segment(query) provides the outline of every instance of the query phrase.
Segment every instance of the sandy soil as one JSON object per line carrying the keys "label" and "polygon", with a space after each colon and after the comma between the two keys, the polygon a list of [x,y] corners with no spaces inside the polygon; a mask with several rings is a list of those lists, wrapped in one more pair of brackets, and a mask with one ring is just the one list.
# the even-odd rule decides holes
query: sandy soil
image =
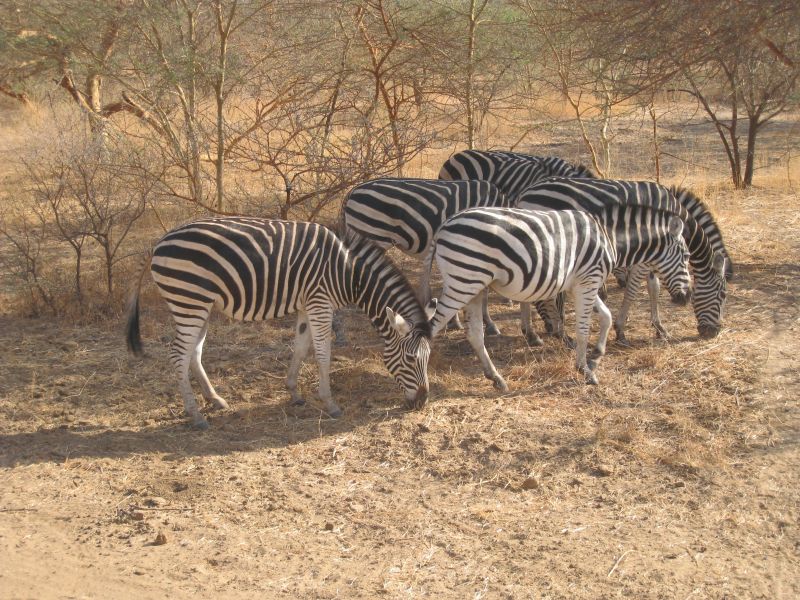
{"label": "sandy soil", "polygon": [[[438,342],[432,364],[433,400],[423,412],[407,413],[378,359],[377,339],[356,316],[350,324],[359,345],[337,351],[332,383],[346,415],[334,422],[312,406],[289,409],[282,381],[289,355],[290,321],[246,326],[216,320],[207,344],[206,369],[233,409],[211,415],[212,430],[200,434],[185,427],[166,356],[171,328],[155,301],[143,316],[149,357],[140,361],[126,356],[118,323],[76,328],[0,315],[0,598],[337,598],[800,598],[798,346],[800,276],[796,196],[755,192],[719,200],[719,217],[738,268],[730,294],[727,329],[715,340],[698,342],[690,312],[666,306],[663,320],[676,338],[668,344],[651,339],[643,304],[637,308],[629,334],[634,347],[613,346],[600,368],[601,386],[587,389],[572,375],[570,354],[554,342],[533,350],[514,334],[513,308],[497,307],[505,334],[489,344],[499,369],[506,375],[513,392],[501,397],[492,391],[458,331]],[[304,385],[312,391],[317,373],[313,364],[303,368]]]}

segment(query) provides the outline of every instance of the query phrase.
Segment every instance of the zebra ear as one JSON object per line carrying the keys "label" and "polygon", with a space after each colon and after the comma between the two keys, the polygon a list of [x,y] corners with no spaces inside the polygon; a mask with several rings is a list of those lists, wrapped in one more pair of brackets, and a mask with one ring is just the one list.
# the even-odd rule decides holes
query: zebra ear
{"label": "zebra ear", "polygon": [[726,260],[724,256],[719,252],[714,252],[712,261],[712,265],[714,269],[719,273],[720,277],[725,277],[725,272]]}
{"label": "zebra ear", "polygon": [[438,300],[436,298],[432,298],[428,303],[425,309],[426,318],[430,321],[435,315],[438,304]]}
{"label": "zebra ear", "polygon": [[411,330],[411,325],[400,315],[394,312],[391,308],[387,307],[386,310],[386,314],[392,326],[398,334],[402,337],[408,334]]}
{"label": "zebra ear", "polygon": [[680,236],[683,230],[683,222],[680,218],[676,216],[671,216],[669,223],[669,230],[670,234],[676,237]]}

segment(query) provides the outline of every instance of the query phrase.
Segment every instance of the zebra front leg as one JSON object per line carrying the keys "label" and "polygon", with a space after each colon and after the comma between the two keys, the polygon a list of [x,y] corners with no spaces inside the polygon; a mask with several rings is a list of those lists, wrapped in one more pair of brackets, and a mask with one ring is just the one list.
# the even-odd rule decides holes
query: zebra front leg
{"label": "zebra front leg", "polygon": [[482,309],[483,295],[481,293],[468,303],[465,310],[467,337],[481,363],[485,377],[492,381],[495,388],[502,392],[508,392],[508,387],[505,381],[497,371],[490,358],[484,344],[484,334],[482,314]]}
{"label": "zebra front leg", "polygon": [[520,319],[522,332],[526,339],[527,343],[531,346],[535,346],[539,347],[544,345],[543,341],[533,329],[531,321],[531,304],[528,302],[522,302],[520,305]]}
{"label": "zebra front leg", "polygon": [[627,283],[622,305],[614,321],[614,328],[617,342],[628,346],[628,341],[625,336],[624,329],[626,325],[630,309],[638,294],[642,282],[648,271],[647,267],[643,265],[635,265],[628,270]]}
{"label": "zebra front leg", "polygon": [[305,404],[305,400],[298,391],[298,382],[299,372],[304,359],[307,355],[311,344],[311,334],[308,319],[306,313],[299,313],[295,331],[295,342],[293,355],[288,370],[286,383],[291,397],[291,405],[299,406]]}
{"label": "zebra front leg", "polygon": [[597,377],[587,363],[587,350],[592,310],[594,303],[588,289],[584,288],[579,288],[574,291],[576,330],[576,367],[579,372],[583,374],[587,384],[594,385],[598,384]]}
{"label": "zebra front leg", "polygon": [[492,320],[488,310],[488,303],[489,291],[488,288],[482,293],[482,310],[483,320],[485,327],[485,334],[491,336],[500,335],[500,330]]}
{"label": "zebra front leg", "polygon": [[191,325],[185,321],[177,322],[177,332],[170,351],[170,358],[175,368],[178,379],[179,388],[183,401],[185,412],[190,419],[192,426],[199,429],[207,429],[210,425],[199,411],[189,378],[189,371],[196,347],[207,322],[209,311],[205,313],[191,318]]}
{"label": "zebra front leg", "polygon": [[647,286],[650,305],[651,319],[651,323],[656,331],[656,337],[660,339],[670,340],[670,336],[666,330],[661,324],[660,319],[658,300],[660,292],[660,281],[656,273],[651,271],[648,276],[647,282]]}
{"label": "zebra front leg", "polygon": [[345,330],[344,321],[341,310],[338,310],[333,313],[332,322],[332,327],[335,339],[333,344],[337,347],[347,346],[348,342]]}
{"label": "zebra front leg", "polygon": [[330,386],[330,365],[331,343],[330,333],[332,317],[332,309],[320,307],[308,312],[308,320],[310,327],[310,333],[316,357],[319,367],[319,398],[324,404],[326,412],[333,418],[337,418],[342,415],[342,409],[333,401]]}
{"label": "zebra front leg", "polygon": [[202,365],[202,351],[208,328],[208,323],[207,321],[202,330],[198,341],[192,356],[191,365],[191,369],[194,375],[200,384],[203,397],[206,401],[211,402],[214,407],[218,409],[225,409],[230,408],[228,404],[222,397],[218,395],[211,383]]}
{"label": "zebra front leg", "polygon": [[612,322],[612,316],[610,311],[602,300],[598,295],[594,304],[594,309],[598,314],[600,327],[598,341],[586,365],[593,371],[594,371],[599,363],[600,358],[605,355],[608,335]]}

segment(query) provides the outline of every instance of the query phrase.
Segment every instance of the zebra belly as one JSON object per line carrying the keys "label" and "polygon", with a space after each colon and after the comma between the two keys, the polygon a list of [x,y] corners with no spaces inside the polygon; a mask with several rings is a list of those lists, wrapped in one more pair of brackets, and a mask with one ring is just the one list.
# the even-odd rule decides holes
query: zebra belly
{"label": "zebra belly", "polygon": [[519,302],[534,302],[553,298],[563,291],[571,290],[574,284],[574,278],[571,273],[569,276],[555,276],[549,280],[541,283],[532,283],[527,286],[522,286],[520,281],[516,280],[506,284],[496,281],[489,286],[492,290],[506,298]]}

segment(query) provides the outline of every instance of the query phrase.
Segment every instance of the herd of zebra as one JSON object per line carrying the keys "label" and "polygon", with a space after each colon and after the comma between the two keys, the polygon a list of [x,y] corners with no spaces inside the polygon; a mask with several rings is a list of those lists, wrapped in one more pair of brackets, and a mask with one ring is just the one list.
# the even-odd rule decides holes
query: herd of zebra
{"label": "herd of zebra", "polygon": [[[468,339],[488,377],[501,392],[509,388],[489,357],[484,344],[484,323],[489,334],[498,332],[488,312],[488,289],[521,304],[521,328],[531,345],[543,343],[530,325],[530,303],[534,302],[548,332],[570,341],[564,332],[564,293],[569,291],[574,301],[576,366],[588,383],[597,383],[596,366],[605,352],[613,317],[603,301],[604,282],[613,273],[625,290],[623,305],[613,323],[618,340],[624,341],[624,326],[631,303],[643,280],[647,277],[652,319],[657,335],[667,336],[658,314],[659,277],[664,281],[674,302],[693,305],[699,335],[714,338],[721,329],[727,281],[734,272],[718,226],[706,206],[691,192],[650,182],[597,179],[590,170],[555,157],[540,157],[508,152],[465,150],[452,155],[445,163],[437,180],[382,178],[355,186],[343,203],[338,234],[319,224],[248,217],[219,217],[192,222],[168,232],[147,256],[152,275],[176,322],[177,334],[170,350],[186,412],[196,428],[209,426],[198,408],[189,378],[190,370],[199,381],[203,397],[217,407],[228,407],[211,384],[202,366],[202,351],[212,307],[237,320],[256,321],[297,313],[294,350],[286,382],[294,405],[305,402],[297,389],[299,369],[312,345],[319,367],[319,395],[329,415],[337,418],[342,411],[332,398],[329,378],[331,345],[336,323],[334,312],[347,305],[360,306],[384,341],[383,363],[403,389],[407,407],[420,409],[427,400],[429,389],[427,370],[432,340],[463,308]],[[419,295],[385,252],[391,246],[424,261]],[[126,332],[129,350],[141,354],[138,299],[144,267],[131,300]],[[431,299],[429,277],[435,260],[444,287],[437,299]],[[599,313],[599,340],[589,353],[588,340],[592,312]]]}

